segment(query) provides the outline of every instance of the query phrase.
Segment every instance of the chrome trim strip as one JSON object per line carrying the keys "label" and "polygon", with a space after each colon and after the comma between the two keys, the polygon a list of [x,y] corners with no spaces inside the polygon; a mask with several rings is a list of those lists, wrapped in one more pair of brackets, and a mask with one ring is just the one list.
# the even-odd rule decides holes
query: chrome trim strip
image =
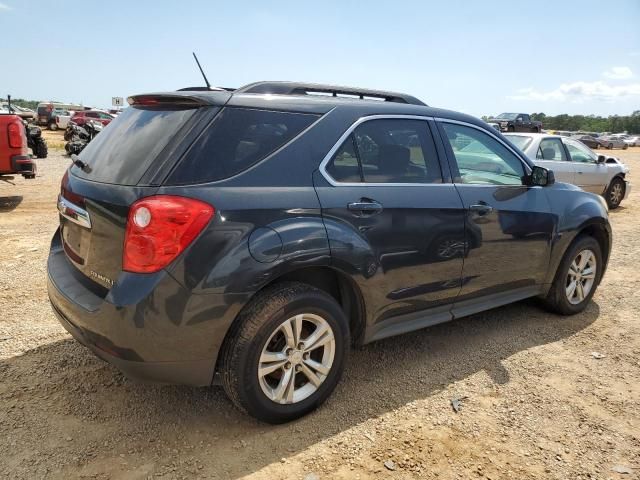
{"label": "chrome trim strip", "polygon": [[58,196],[57,209],[62,216],[70,221],[88,229],[91,229],[91,223],[89,215],[87,211],[70,202],[60,195]]}
{"label": "chrome trim strip", "polygon": [[531,174],[531,168],[527,162],[523,160],[522,155],[518,153],[501,139],[488,129],[485,129],[477,125],[470,123],[462,121],[445,118],[437,117],[433,119],[436,121],[457,124],[470,127],[480,131],[488,134],[491,136],[509,150],[519,159],[524,166],[527,173]]}
{"label": "chrome trim strip", "polygon": [[399,119],[420,120],[424,121],[433,120],[433,117],[426,116],[395,114],[381,114],[362,117],[355,121],[343,134],[323,159],[319,167],[319,170],[323,177],[333,186],[345,186],[374,187],[385,186],[383,187],[394,186],[441,186],[445,185],[450,186],[453,184],[447,183],[378,183],[356,182],[337,182],[330,176],[326,170],[326,166],[336,152],[353,131],[361,124],[367,121],[381,119]]}

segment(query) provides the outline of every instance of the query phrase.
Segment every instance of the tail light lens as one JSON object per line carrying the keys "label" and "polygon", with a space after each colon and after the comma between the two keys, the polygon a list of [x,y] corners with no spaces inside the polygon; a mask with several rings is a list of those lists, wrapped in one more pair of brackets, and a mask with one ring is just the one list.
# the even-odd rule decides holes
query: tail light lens
{"label": "tail light lens", "polygon": [[144,198],[133,204],[129,212],[124,243],[123,260],[123,270],[136,273],[150,273],[155,272],[165,267],[175,259],[200,233],[215,213],[214,207],[198,200],[177,196],[159,195]]}
{"label": "tail light lens", "polygon": [[19,148],[23,146],[23,127],[19,123],[13,122],[8,125],[8,142],[10,148]]}

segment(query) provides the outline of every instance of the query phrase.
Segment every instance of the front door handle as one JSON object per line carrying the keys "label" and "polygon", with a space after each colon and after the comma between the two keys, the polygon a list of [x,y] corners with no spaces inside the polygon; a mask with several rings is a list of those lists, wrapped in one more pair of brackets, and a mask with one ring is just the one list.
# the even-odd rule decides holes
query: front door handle
{"label": "front door handle", "polygon": [[383,208],[382,204],[374,200],[366,199],[361,199],[360,201],[356,202],[349,203],[347,206],[348,210],[353,211],[357,216],[373,215],[382,212]]}
{"label": "front door handle", "polygon": [[485,204],[476,204],[469,207],[470,211],[478,215],[479,216],[483,216],[487,215],[493,211],[494,210],[492,206]]}

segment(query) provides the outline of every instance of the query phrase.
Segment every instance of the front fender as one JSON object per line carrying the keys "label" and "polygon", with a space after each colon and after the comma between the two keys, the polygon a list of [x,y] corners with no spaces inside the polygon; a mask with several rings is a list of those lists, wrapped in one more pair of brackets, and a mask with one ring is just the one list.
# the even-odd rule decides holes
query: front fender
{"label": "front fender", "polygon": [[602,197],[589,193],[569,184],[558,183],[545,189],[553,212],[558,218],[557,230],[553,241],[549,268],[545,281],[549,285],[553,282],[556,272],[565,253],[577,236],[590,229],[599,230],[607,241],[607,246],[602,252],[605,262],[605,268],[610,254],[612,235],[605,201]]}

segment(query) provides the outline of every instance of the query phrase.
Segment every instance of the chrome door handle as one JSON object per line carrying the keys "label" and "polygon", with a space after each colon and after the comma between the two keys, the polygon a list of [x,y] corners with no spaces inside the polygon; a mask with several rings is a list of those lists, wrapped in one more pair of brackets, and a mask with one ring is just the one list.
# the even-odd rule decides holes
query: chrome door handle
{"label": "chrome door handle", "polygon": [[382,212],[383,207],[380,203],[373,200],[367,200],[361,199],[360,201],[356,202],[349,203],[347,206],[348,210],[360,215],[371,215],[376,214]]}
{"label": "chrome door handle", "polygon": [[470,211],[480,216],[484,216],[490,213],[494,210],[492,206],[485,204],[474,204],[469,207]]}

